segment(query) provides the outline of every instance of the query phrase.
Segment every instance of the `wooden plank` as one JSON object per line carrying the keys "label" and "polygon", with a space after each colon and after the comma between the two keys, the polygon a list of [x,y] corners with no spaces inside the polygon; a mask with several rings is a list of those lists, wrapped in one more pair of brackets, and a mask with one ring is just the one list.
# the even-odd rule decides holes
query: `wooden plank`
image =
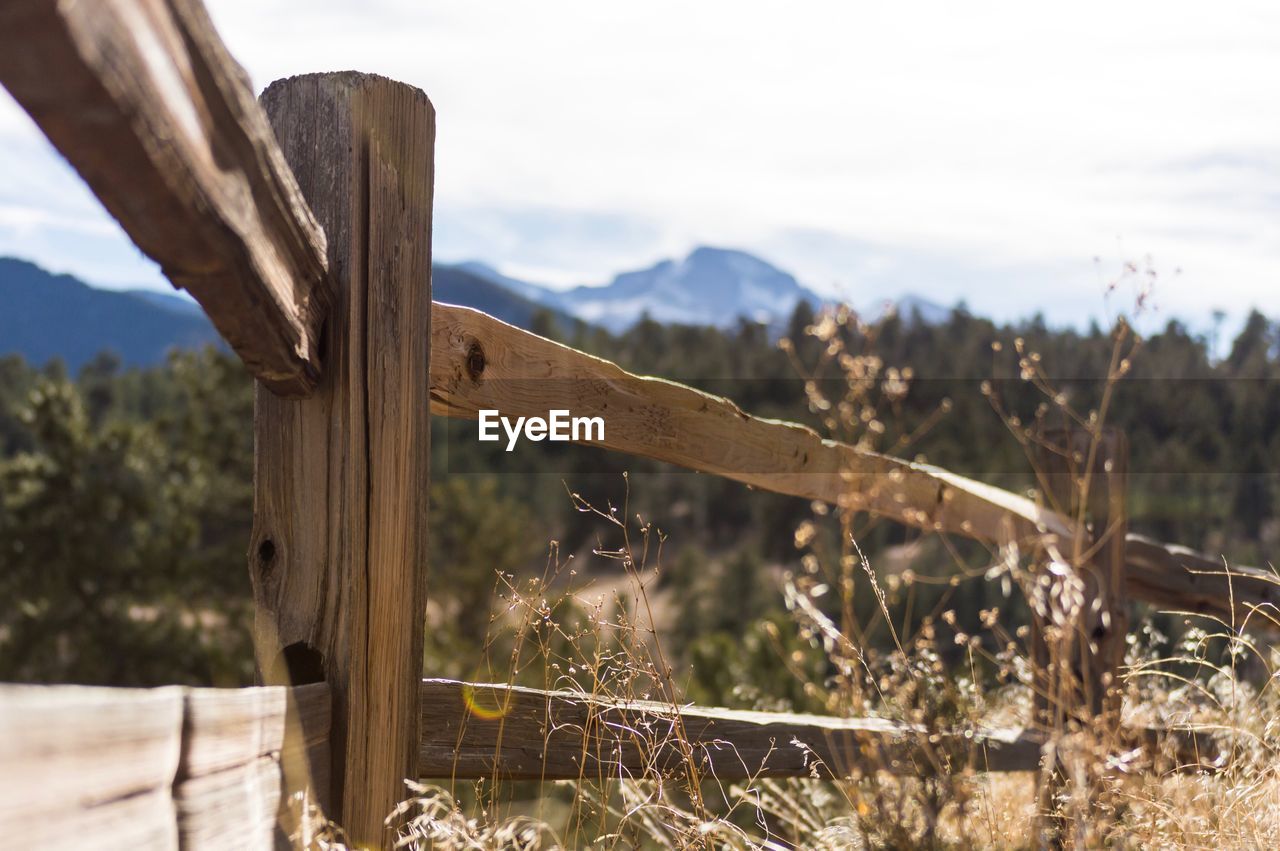
{"label": "wooden plank", "polygon": [[1223,561],[1178,545],[1162,543],[1130,532],[1126,538],[1126,582],[1131,596],[1151,602],[1163,608],[1215,616],[1237,627],[1275,631],[1280,625],[1280,577],[1274,571],[1246,566],[1226,565]]}
{"label": "wooden plank", "polygon": [[199,777],[250,763],[264,756],[278,756],[287,750],[303,757],[312,745],[327,741],[330,724],[330,693],[327,684],[315,683],[291,689],[272,687],[236,689],[189,689],[185,696],[185,715],[182,757],[178,772],[180,778]]}
{"label": "wooden plank", "polygon": [[173,285],[190,291],[254,375],[275,393],[300,397],[315,388],[320,366],[318,336],[327,298],[325,238],[301,196],[243,72],[227,52],[199,0],[102,0],[98,2],[58,2],[54,0],[8,0],[0,6],[0,80],[82,177],[141,250],[158,263]]}
{"label": "wooden plank", "polygon": [[971,739],[958,736],[939,744],[929,744],[927,734],[884,719],[842,719],[810,715],[740,711],[687,706],[675,711],[670,705],[643,701],[609,701],[569,692],[550,692],[512,686],[427,679],[422,682],[421,706],[423,735],[418,766],[421,777],[468,779],[487,777],[542,780],[606,777],[656,777],[685,767],[685,751],[674,743],[678,727],[692,747],[700,774],[726,780],[766,777],[844,776],[881,768],[908,775],[972,768],[981,771],[1034,771],[1040,758],[1040,744],[1016,731],[988,731]]}
{"label": "wooden plank", "polygon": [[303,192],[327,232],[337,300],[325,329],[326,372],[315,396],[292,402],[258,391],[255,415],[255,514],[249,559],[257,609],[255,631],[260,666],[266,683],[326,681],[332,690],[332,811],[354,842],[377,845],[386,841],[383,820],[405,795],[404,781],[416,767],[418,678],[421,672],[428,493],[429,405],[425,376],[430,348],[430,248],[434,128],[433,106],[421,91],[377,76],[343,73],[298,77],[272,84],[261,98]]}
{"label": "wooden plank", "polygon": [[[280,758],[284,781],[282,793],[286,797],[300,792],[323,813],[330,811],[330,742],[332,714],[332,695],[327,684],[317,683],[292,688],[286,715],[284,743]],[[286,819],[282,824],[289,829],[295,826]]]}
{"label": "wooden plank", "polygon": [[[955,533],[993,543],[1004,539],[1008,528],[1024,540],[1041,526],[1063,540],[1072,540],[1073,521],[1019,496],[930,466],[888,457],[824,439],[806,426],[749,416],[730,401],[664,379],[634,376],[612,363],[533,335],[469,308],[439,303],[434,305],[430,378],[433,414],[474,419],[482,408],[498,409],[508,416],[544,416],[553,408],[569,409],[577,416],[603,416],[607,425],[601,447],[668,462],[740,481],[760,489],[837,504],[843,501],[911,525]],[[1230,610],[1227,582],[1219,563],[1186,549],[1128,535],[1123,583],[1130,597],[1222,616]],[[1252,568],[1231,569],[1238,618],[1257,605],[1280,606],[1280,584],[1273,573]]]}
{"label": "wooden plank", "polygon": [[[1060,847],[1068,831],[1072,812],[1063,809],[1063,800],[1081,805],[1078,814],[1094,813],[1106,791],[1102,776],[1109,770],[1091,754],[1067,754],[1081,742],[1113,741],[1120,730],[1121,697],[1119,674],[1124,663],[1128,625],[1128,605],[1124,578],[1128,457],[1126,436],[1115,428],[1104,428],[1098,433],[1079,427],[1046,430],[1038,444],[1037,470],[1045,498],[1054,509],[1067,513],[1079,529],[1089,531],[1059,545],[1058,568],[1041,560],[1032,590],[1033,705],[1036,728],[1053,741],[1053,759],[1044,761],[1037,785],[1037,833],[1043,846]],[[1080,781],[1086,784],[1071,795],[1066,790]],[[1071,766],[1084,765],[1087,777]]]}
{"label": "wooden plank", "polygon": [[[1053,429],[1043,434],[1037,466],[1046,497],[1054,508],[1064,512],[1088,532],[1062,544],[1058,555],[1070,563],[1072,576],[1082,579],[1081,595],[1074,610],[1061,612],[1063,617],[1076,617],[1072,631],[1054,637],[1045,648],[1045,628],[1039,616],[1034,618],[1036,669],[1041,679],[1036,688],[1037,707],[1056,712],[1052,719],[1040,719],[1055,729],[1070,719],[1083,722],[1107,716],[1110,728],[1119,727],[1118,675],[1124,659],[1129,618],[1125,576],[1126,506],[1128,459],[1127,441],[1121,431],[1106,427],[1096,439],[1086,428]],[[1045,568],[1040,583],[1048,592],[1039,605],[1049,605],[1050,599],[1064,605],[1076,600],[1075,593],[1049,590],[1066,578]],[[1051,651],[1066,654],[1057,659]]]}
{"label": "wooden plank", "polygon": [[296,827],[294,810],[280,807],[281,801],[300,794],[326,813],[328,803],[329,767],[330,690],[325,683],[316,683],[289,689],[274,687],[238,689],[193,689],[187,690],[182,759],[178,768],[177,803],[179,834],[184,845],[219,847],[271,847],[273,836],[288,836]]}
{"label": "wooden plank", "polygon": [[575,416],[600,416],[605,422],[604,448],[647,457],[730,478],[766,490],[853,507],[919,527],[964,535],[992,543],[1036,538],[1043,531],[1069,538],[1069,521],[1023,497],[930,466],[901,460],[822,438],[816,431],[800,425],[750,416],[728,400],[666,380],[632,375],[614,364],[539,337],[468,308],[439,304],[434,309],[430,376],[432,413],[475,419],[481,409],[497,409],[507,416],[546,416],[550,409],[567,409]]}
{"label": "wooden plank", "polygon": [[180,755],[183,704],[181,688],[138,690],[81,687],[0,686],[0,832],[9,846],[22,848],[81,847],[85,836],[102,837],[96,847],[127,848],[145,847],[174,848],[177,844],[171,791]]}
{"label": "wooden plank", "polygon": [[[317,684],[293,689],[126,689],[0,686],[0,827],[7,839],[22,838],[19,847],[84,847],[85,837],[93,837],[93,847],[273,847],[283,791],[309,791],[307,753],[328,740],[329,694],[327,685]],[[320,765],[320,781],[326,779],[327,766]]]}
{"label": "wooden plank", "polygon": [[180,847],[213,851],[219,849],[252,851],[256,849],[267,851],[276,847],[276,831],[283,779],[280,762],[277,755],[260,757],[223,770],[179,781],[173,791]]}
{"label": "wooden plank", "polygon": [[[63,806],[47,811],[28,810],[12,820],[0,817],[6,848],[79,851],[88,848],[103,851],[133,851],[144,849],[179,849],[171,787],[165,787],[86,807]],[[67,779],[74,781],[76,777],[73,772]]]}

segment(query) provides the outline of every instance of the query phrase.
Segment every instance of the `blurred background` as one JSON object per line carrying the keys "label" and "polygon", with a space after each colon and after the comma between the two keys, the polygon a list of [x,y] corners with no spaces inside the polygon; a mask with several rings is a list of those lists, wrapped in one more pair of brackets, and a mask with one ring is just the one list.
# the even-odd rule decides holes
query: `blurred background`
{"label": "blurred background", "polygon": [[[208,0],[215,24],[258,88],[285,75],[350,66],[421,86],[439,111],[433,284],[436,300],[464,304],[621,364],[728,396],[750,413],[805,422],[831,434],[1021,491],[1035,482],[1007,416],[1032,421],[1044,395],[1022,379],[1018,353],[1033,350],[1078,411],[1097,405],[1113,348],[1110,325],[1124,316],[1144,338],[1109,416],[1132,444],[1131,529],[1264,566],[1280,541],[1280,295],[1280,124],[1270,106],[1280,94],[1280,10],[1261,2],[1209,17],[1193,4],[1078,4],[1054,14],[1011,2],[973,10],[923,2],[876,9],[813,2],[776,10],[723,2],[618,7],[573,1],[502,5],[450,2],[291,3]],[[252,383],[193,302],[167,285],[6,94],[0,100],[0,599],[0,681],[245,685],[253,679],[246,549],[251,515]],[[656,626],[668,634],[691,700],[730,705],[807,705],[790,665],[824,663],[777,637],[784,614],[781,576],[802,569],[797,530],[816,520],[808,503],[594,449],[522,442],[513,453],[475,441],[474,423],[435,422],[427,672],[473,677],[503,589],[573,557],[573,569],[551,571],[578,600],[611,595],[622,568],[592,553],[616,545],[616,532],[571,499],[623,506],[664,534],[651,562]],[[989,552],[886,525],[867,524],[858,541],[886,585],[903,635],[944,609],[956,610],[955,631],[977,633],[979,610],[996,608],[1013,624],[1025,616],[1019,596],[981,578]],[[878,381],[865,406],[835,420],[813,401],[815,385],[838,399],[849,372],[829,355],[832,340],[901,377],[905,392]],[[847,303],[863,320],[832,327],[823,321],[833,304]],[[840,546],[820,520],[804,548]],[[1152,615],[1163,634],[1179,629],[1169,616]]]}

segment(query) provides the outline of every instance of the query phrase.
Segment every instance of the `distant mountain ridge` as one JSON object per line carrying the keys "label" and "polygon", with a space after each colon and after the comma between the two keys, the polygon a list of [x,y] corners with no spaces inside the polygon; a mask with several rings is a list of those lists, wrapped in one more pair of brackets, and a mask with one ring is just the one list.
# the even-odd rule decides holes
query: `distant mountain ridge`
{"label": "distant mountain ridge", "polygon": [[794,276],[745,251],[702,246],[695,249],[682,260],[664,260],[644,269],[620,273],[603,286],[580,286],[561,292],[506,276],[484,264],[473,262],[460,265],[495,283],[519,292],[525,297],[616,333],[622,332],[646,315],[657,322],[726,327],[734,324],[741,318],[772,325],[785,320],[802,300],[818,306],[826,300],[799,283]]}
{"label": "distant mountain ridge", "polygon": [[116,353],[126,366],[144,366],[160,362],[172,348],[192,349],[221,344],[220,337],[196,305],[194,313],[180,296],[97,289],[70,275],[51,273],[28,261],[12,258],[0,258],[0,355],[18,353],[31,363],[42,364],[56,357],[61,359],[74,371],[106,349]]}
{"label": "distant mountain ridge", "polygon": [[[549,317],[565,333],[581,322],[620,334],[646,315],[657,322],[730,327],[742,318],[780,329],[802,300],[816,308],[827,301],[790,274],[744,251],[700,246],[681,260],[666,259],[646,268],[617,274],[608,284],[559,291],[506,275],[485,263],[437,264],[433,267],[433,296],[436,300],[476,308],[506,322],[528,329],[533,328],[540,314]],[[74,371],[104,350],[114,351],[128,367],[160,363],[168,351],[223,344],[199,305],[184,294],[149,290],[100,290],[70,275],[52,273],[26,260],[0,257],[0,355],[18,353],[37,364],[58,356]],[[895,303],[902,318],[934,323],[946,321],[951,311],[919,297],[906,295]],[[873,305],[867,315],[878,316],[886,305]]]}
{"label": "distant mountain ridge", "polygon": [[203,310],[195,300],[182,291],[170,292],[142,289],[131,289],[124,292],[147,301],[168,310],[176,311],[185,315],[204,316]]}
{"label": "distant mountain ridge", "polygon": [[[640,270],[619,273],[608,284],[559,290],[506,275],[486,263],[471,261],[457,266],[536,303],[619,334],[645,315],[657,322],[731,327],[743,318],[779,329],[802,300],[815,308],[832,301],[800,283],[793,275],[758,257],[741,250],[701,246],[681,260],[667,259]],[[892,306],[905,321],[919,320],[933,325],[948,320],[952,310],[910,293],[892,301],[861,305],[867,317],[877,318]]]}
{"label": "distant mountain ridge", "polygon": [[[117,354],[125,366],[147,366],[162,362],[170,350],[225,345],[198,304],[183,293],[148,290],[111,290],[97,288],[71,275],[52,273],[33,263],[18,258],[0,257],[0,356],[17,353],[31,363],[42,364],[59,357],[73,372],[105,350]],[[536,316],[549,308],[458,267],[438,265],[433,268],[433,296],[436,300],[472,307],[519,327],[532,328]],[[550,317],[567,330],[578,321],[564,312],[551,309]]]}
{"label": "distant mountain ridge", "polygon": [[536,316],[542,312],[547,312],[564,331],[572,328],[577,320],[568,313],[524,296],[520,292],[471,271],[465,266],[436,264],[432,271],[432,300],[475,308],[510,324],[527,329],[532,328]]}
{"label": "distant mountain ridge", "polygon": [[824,300],[799,284],[794,277],[763,260],[741,251],[702,247],[696,249],[681,261],[664,260],[649,268],[620,274],[604,287],[579,286],[560,295],[561,304],[582,319],[620,331],[644,313],[657,322],[715,326],[734,323],[739,317],[766,324],[785,319],[802,300],[817,306]]}
{"label": "distant mountain ridge", "polygon": [[[225,345],[200,306],[184,293],[145,289],[100,289],[72,275],[57,274],[18,257],[0,257],[0,354],[21,354],[29,362],[42,364],[59,357],[74,372],[102,351],[114,352],[126,366],[149,366],[162,362],[171,349],[192,349]],[[521,296],[517,292],[456,266],[436,265],[430,275],[435,300],[473,308],[522,328],[533,328],[535,317],[545,311],[566,331],[578,322],[572,316]]]}

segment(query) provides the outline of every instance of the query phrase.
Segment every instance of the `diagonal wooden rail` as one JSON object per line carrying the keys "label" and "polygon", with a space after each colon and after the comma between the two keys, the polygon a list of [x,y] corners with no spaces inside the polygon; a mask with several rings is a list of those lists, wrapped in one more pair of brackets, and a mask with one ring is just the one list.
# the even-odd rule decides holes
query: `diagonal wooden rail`
{"label": "diagonal wooden rail", "polygon": [[508,416],[546,416],[549,409],[568,409],[576,416],[601,416],[606,424],[602,448],[644,456],[732,479],[763,489],[869,511],[913,526],[959,534],[993,544],[1038,540],[1043,534],[1071,537],[1071,521],[1028,499],[929,465],[909,462],[826,439],[807,426],[750,416],[731,401],[668,380],[634,375],[612,363],[524,331],[470,308],[438,304],[433,315],[430,380],[432,413],[475,419],[480,409],[496,409]]}
{"label": "diagonal wooden rail", "polygon": [[6,0],[0,6],[0,80],[80,174],[138,247],[158,263],[173,285],[188,290],[204,308],[218,330],[258,379],[280,395],[303,396],[315,389],[320,369],[318,337],[328,295],[325,236],[308,209],[244,74],[223,45],[199,0],[113,0],[105,2],[57,2],[53,0]]}
{"label": "diagonal wooden rail", "polygon": [[[1071,520],[1023,497],[938,468],[859,449],[824,438],[808,426],[751,416],[727,399],[663,379],[634,375],[613,363],[530,333],[467,307],[436,303],[431,326],[431,411],[445,416],[475,418],[482,407],[513,416],[544,416],[553,408],[567,408],[576,416],[600,416],[606,420],[602,447],[726,477],[764,490],[858,508],[924,529],[949,532],[993,544],[1042,536],[1071,537]],[[1256,567],[1225,568],[1219,561],[1180,546],[1158,543],[1139,535],[1127,535],[1125,553],[1126,585],[1133,598],[1228,618],[1234,606],[1236,621],[1250,613],[1257,625],[1266,620],[1253,611],[1265,608],[1280,618],[1280,577]]]}
{"label": "diagonal wooden rail", "polygon": [[[991,544],[1034,541],[1042,534],[1070,538],[1072,521],[1023,497],[937,468],[862,450],[824,438],[806,426],[751,416],[731,401],[671,381],[635,375],[610,362],[535,335],[469,308],[438,303],[434,304],[430,380],[432,413],[474,419],[480,409],[497,409],[509,416],[545,416],[550,409],[566,408],[578,416],[602,416],[607,423],[601,447],[650,458],[733,479],[764,490],[858,508],[914,526],[958,534]],[[1125,581],[1128,595],[1162,605],[1217,616],[1243,624],[1246,615],[1256,627],[1275,627],[1265,612],[1280,620],[1280,578],[1273,572],[1247,567],[1226,569],[1221,562],[1184,548],[1129,534],[1126,538]]]}

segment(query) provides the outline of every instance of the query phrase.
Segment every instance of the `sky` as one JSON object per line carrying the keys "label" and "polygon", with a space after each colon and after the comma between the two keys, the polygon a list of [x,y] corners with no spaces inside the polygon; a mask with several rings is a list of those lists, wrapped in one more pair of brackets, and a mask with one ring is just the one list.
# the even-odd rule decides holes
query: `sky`
{"label": "sky", "polygon": [[[1056,325],[1108,318],[1133,306],[1134,275],[1108,296],[1107,285],[1130,263],[1154,273],[1154,324],[1175,316],[1202,330],[1218,308],[1237,323],[1252,306],[1280,316],[1280,32],[1280,4],[1081,1],[1068,4],[913,2],[666,2],[422,0],[205,0],[221,35],[259,90],[275,78],[311,71],[354,69],[381,73],[425,89],[438,111],[434,252],[438,261],[483,260],[512,275],[560,286],[595,282],[709,244],[749,250],[793,273],[813,289],[863,305],[909,292],[1005,320],[1041,311]],[[168,287],[7,95],[0,95],[0,251],[111,286]]]}

